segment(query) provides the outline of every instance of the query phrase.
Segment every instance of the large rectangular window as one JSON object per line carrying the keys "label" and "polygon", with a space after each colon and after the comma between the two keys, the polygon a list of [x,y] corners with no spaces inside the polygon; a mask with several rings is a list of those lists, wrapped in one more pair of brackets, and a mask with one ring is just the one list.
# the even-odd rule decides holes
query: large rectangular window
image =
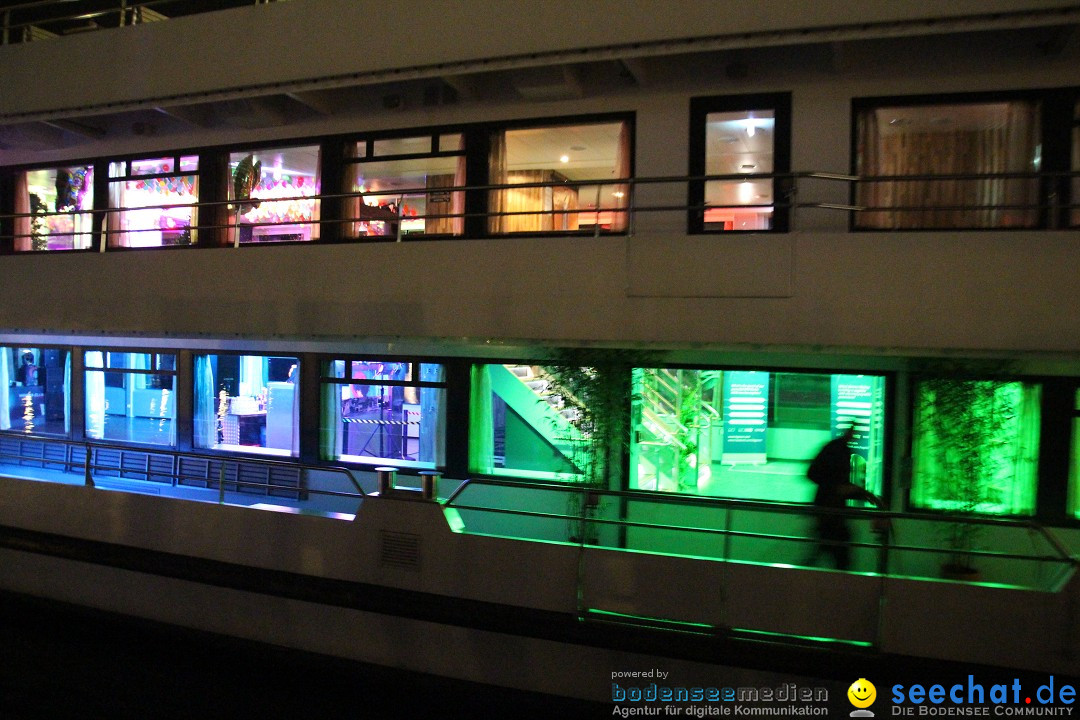
{"label": "large rectangular window", "polygon": [[825,444],[855,423],[851,481],[880,496],[882,490],[885,402],[885,384],[882,376],[708,369],[644,368],[634,370],[634,441],[631,447],[631,488],[723,497],[810,503],[817,487],[805,476],[810,462]]}
{"label": "large rectangular window", "polygon": [[704,98],[695,98],[691,104],[691,147],[690,174],[696,178],[712,178],[690,182],[690,230],[696,232],[787,230],[787,216],[776,175],[789,171],[790,97],[785,95],[756,95]]}
{"label": "large rectangular window", "polygon": [[199,157],[193,156],[175,156],[111,162],[109,166],[109,208],[119,212],[109,212],[105,224],[108,246],[132,248],[193,245],[196,241],[197,209],[195,205],[199,200]]}
{"label": "large rectangular window", "polygon": [[194,444],[196,448],[248,452],[269,455],[295,457],[299,451],[299,360],[295,357],[218,354],[214,355],[196,355],[194,359]]}
{"label": "large rectangular window", "polygon": [[114,352],[103,350],[87,350],[84,355],[85,373],[86,435],[92,439],[170,446],[176,443],[175,417],[176,411],[176,355],[170,353]]}
{"label": "large rectangular window", "polygon": [[417,468],[435,468],[445,464],[446,383],[444,366],[440,364],[388,359],[342,359],[324,360],[322,367],[321,439],[323,459],[349,462]]}
{"label": "large rectangular window", "polygon": [[29,435],[47,435],[66,436],[70,431],[69,413],[70,357],[68,350],[36,347],[0,347],[0,430],[17,432]]}
{"label": "large rectangular window", "polygon": [[466,186],[464,137],[459,132],[409,137],[367,140],[348,145],[346,149],[346,182],[348,192],[363,193],[348,200],[346,234],[351,237],[369,237],[407,235],[463,235],[465,192],[451,188]]}
{"label": "large rectangular window", "polygon": [[521,185],[512,189],[494,190],[489,193],[489,232],[496,233],[587,231],[622,232],[627,228],[628,185],[631,172],[631,127],[627,121],[616,121],[500,130],[490,136],[489,180],[492,185]]}
{"label": "large rectangular window", "polygon": [[318,145],[233,152],[229,157],[228,197],[230,201],[231,243],[301,242],[319,239],[320,202],[313,198],[320,193],[320,166]]}
{"label": "large rectangular window", "polygon": [[1039,180],[1035,175],[1041,167],[1040,103],[1035,100],[1014,100],[921,104],[898,104],[869,101],[856,105],[856,174],[860,176],[855,203],[868,209],[855,215],[856,227],[876,229],[983,228],[1032,228],[1039,223]]}
{"label": "large rectangular window", "polygon": [[15,179],[15,213],[26,215],[15,219],[15,241],[15,251],[76,250],[91,248],[92,213],[88,212],[93,206],[93,165],[85,165],[31,170],[18,173]]}
{"label": "large rectangular window", "polygon": [[923,381],[917,386],[913,435],[913,477],[910,501],[913,507],[986,514],[1029,515],[1034,513],[1039,451],[1041,385],[1015,381],[936,378]]}

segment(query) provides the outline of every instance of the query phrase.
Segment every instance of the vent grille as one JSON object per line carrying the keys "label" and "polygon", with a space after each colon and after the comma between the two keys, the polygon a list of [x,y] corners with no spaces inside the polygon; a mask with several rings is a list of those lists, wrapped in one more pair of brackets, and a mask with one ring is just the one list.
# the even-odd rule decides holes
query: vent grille
{"label": "vent grille", "polygon": [[414,534],[384,531],[381,534],[381,544],[380,561],[381,565],[417,571],[420,569],[420,537]]}

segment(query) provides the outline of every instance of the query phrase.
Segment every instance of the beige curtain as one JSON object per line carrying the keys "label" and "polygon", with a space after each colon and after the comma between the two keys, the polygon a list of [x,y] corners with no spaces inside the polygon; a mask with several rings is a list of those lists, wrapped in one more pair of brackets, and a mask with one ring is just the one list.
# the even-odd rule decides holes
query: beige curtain
{"label": "beige curtain", "polygon": [[108,247],[129,247],[129,235],[123,231],[124,225],[124,214],[121,209],[125,207],[125,181],[115,181],[109,183],[109,211],[106,215],[104,224]]}
{"label": "beige curtain", "polygon": [[[451,202],[451,211],[454,215],[452,226],[452,231],[454,235],[463,235],[465,224],[465,192],[461,190],[452,193]],[[458,158],[454,180],[455,187],[464,187],[467,181],[466,174],[466,166],[465,155]]]}
{"label": "beige curtain", "polygon": [[[14,218],[14,250],[19,251],[28,251],[32,249],[32,241],[31,234],[32,220],[29,216],[30,209],[27,172],[19,172],[16,177],[14,213],[26,215]],[[6,412],[6,406],[2,409]]]}
{"label": "beige curtain", "polygon": [[[896,114],[894,109],[875,109],[864,112],[858,121],[858,173],[863,176],[1028,173],[1034,171],[1033,161],[1038,140],[1038,108],[1033,102],[1008,102],[1002,121],[989,128],[965,128],[961,117],[939,130],[920,120],[909,130],[884,122],[881,113]],[[873,228],[941,228],[1028,227],[1038,223],[1038,180],[1034,178],[988,178],[875,181],[860,182],[857,191],[857,204],[887,209],[862,213],[857,219],[857,226]],[[887,210],[891,207],[912,209]]]}
{"label": "beige curtain", "polygon": [[[628,211],[631,188],[629,184],[617,184],[614,189],[615,208],[612,213],[611,230],[615,232],[625,232],[629,225]],[[630,178],[631,167],[631,141],[629,123],[623,122],[620,129],[617,151],[615,171],[615,177],[620,180]]]}
{"label": "beige curtain", "polygon": [[[489,165],[489,184],[496,185],[505,184],[509,181],[506,165],[506,142],[505,133],[501,132],[492,136],[490,142]],[[488,213],[494,213],[506,212],[506,190],[493,190],[488,192]],[[507,232],[506,225],[508,218],[492,214],[488,219],[488,229],[490,233],[495,234]]]}
{"label": "beige curtain", "polygon": [[[312,218],[312,222],[310,236],[310,240],[318,240],[321,235],[321,201],[316,199],[313,203]],[[318,197],[321,193],[321,147],[317,153],[315,174],[313,179],[315,194]]]}

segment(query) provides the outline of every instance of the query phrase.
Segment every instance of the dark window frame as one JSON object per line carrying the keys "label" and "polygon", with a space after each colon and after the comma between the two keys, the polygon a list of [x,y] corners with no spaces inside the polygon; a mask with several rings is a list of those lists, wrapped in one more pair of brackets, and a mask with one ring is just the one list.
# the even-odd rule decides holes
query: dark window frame
{"label": "dark window frame", "polygon": [[[943,105],[957,105],[1017,101],[1030,101],[1038,104],[1039,112],[1040,181],[1037,201],[1039,205],[1038,221],[1032,227],[965,227],[951,228],[929,227],[896,229],[862,227],[857,224],[857,212],[849,212],[848,231],[873,233],[904,232],[1026,232],[1069,227],[1068,204],[1080,202],[1080,198],[1071,198],[1071,190],[1067,175],[1070,171],[1071,134],[1073,125],[1078,122],[1075,117],[1076,104],[1080,102],[1080,87],[1059,87],[1055,88],[1001,90],[947,93],[852,97],[850,123],[850,173],[856,176],[860,159],[858,154],[859,138],[858,128],[860,113],[880,107],[913,107]],[[849,189],[849,203],[854,206],[857,200],[857,184],[852,182]]]}
{"label": "dark window frame", "polygon": [[792,188],[791,163],[792,92],[705,96],[690,98],[690,108],[688,174],[691,178],[701,178],[706,175],[706,124],[709,113],[765,109],[772,109],[774,113],[773,180],[773,226],[766,230],[738,230],[706,229],[704,221],[705,189],[706,180],[693,179],[688,183],[687,224],[689,234],[723,235],[757,233],[785,233],[789,231],[791,210],[788,199]]}

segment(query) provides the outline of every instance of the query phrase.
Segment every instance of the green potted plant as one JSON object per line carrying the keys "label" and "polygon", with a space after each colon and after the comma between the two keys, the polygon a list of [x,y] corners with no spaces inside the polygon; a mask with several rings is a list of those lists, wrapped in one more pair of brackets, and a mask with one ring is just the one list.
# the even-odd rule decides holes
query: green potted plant
{"label": "green potted plant", "polygon": [[[998,505],[1001,500],[996,480],[1013,463],[1016,410],[1012,394],[1006,391],[1009,380],[952,375],[925,378],[920,384],[920,401],[917,407],[923,484],[932,506],[960,516],[970,516]],[[980,575],[972,557],[984,525],[963,521],[959,518],[945,525],[945,543],[950,555],[941,570],[946,577],[971,580],[978,579]]]}

